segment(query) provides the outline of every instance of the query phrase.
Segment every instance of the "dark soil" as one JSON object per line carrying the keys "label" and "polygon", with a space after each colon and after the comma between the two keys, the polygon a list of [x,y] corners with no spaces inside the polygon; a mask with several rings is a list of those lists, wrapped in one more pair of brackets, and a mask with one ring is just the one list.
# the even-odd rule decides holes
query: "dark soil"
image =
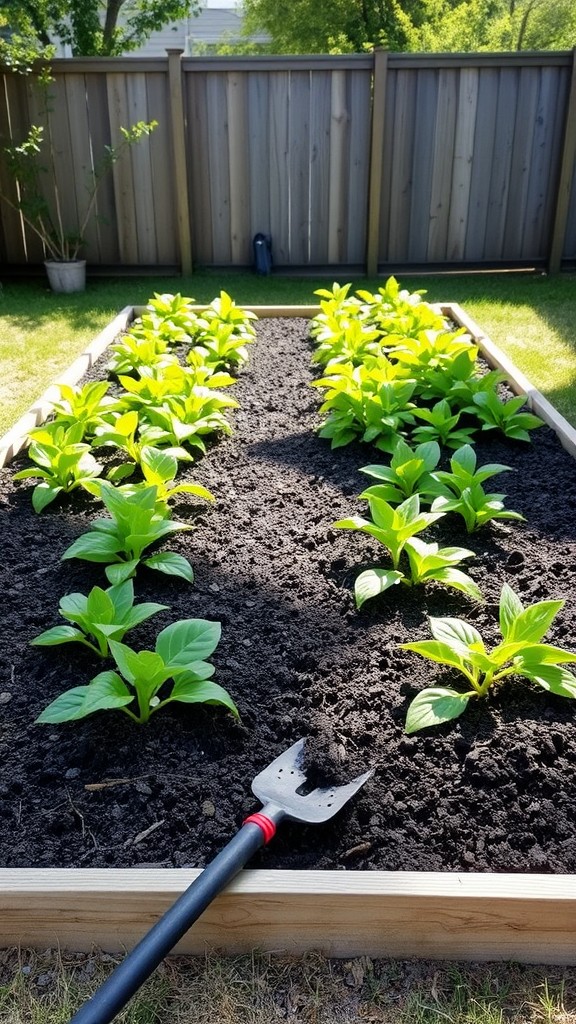
{"label": "dark soil", "polygon": [[242,715],[239,723],[222,709],[172,706],[139,727],[118,711],[59,726],[35,725],[34,718],[60,691],[89,681],[103,665],[79,644],[41,650],[27,645],[32,636],[59,622],[58,603],[62,594],[105,584],[103,568],[59,557],[96,514],[94,500],[77,493],[36,516],[30,506],[31,483],[11,484],[14,465],[0,473],[3,614],[0,656],[0,841],[3,866],[203,866],[233,834],[245,815],[258,808],[249,790],[252,777],[299,736],[309,737],[306,763],[312,776],[347,779],[374,765],[374,777],[334,821],[320,827],[285,825],[254,867],[565,872],[576,872],[576,704],[515,679],[447,725],[407,738],[402,729],[408,703],[421,686],[450,677],[438,667],[396,647],[402,641],[429,637],[427,615],[457,615],[475,624],[491,645],[497,638],[497,606],[502,582],[509,582],[526,604],[542,598],[566,598],[547,639],[575,649],[576,465],[546,426],[534,432],[531,446],[488,437],[477,444],[479,462],[500,461],[517,469],[496,479],[494,488],[508,493],[507,506],[525,514],[527,523],[493,523],[469,538],[459,517],[446,517],[427,536],[477,551],[469,570],[486,596],[482,606],[446,588],[395,588],[356,612],[351,593],[359,570],[385,560],[382,548],[367,536],[331,529],[336,518],[363,511],[357,496],[368,481],[357,468],[379,459],[375,450],[357,443],[336,451],[316,435],[318,396],[311,387],[310,351],[305,320],[272,320],[259,324],[259,339],[235,389],[234,436],[220,440],[186,475],[210,488],[218,499],[213,507],[185,502],[174,508],[177,519],[195,519],[196,531],[172,537],[165,547],[187,554],[195,568],[195,585],[143,569],[135,580],[137,597],[171,606],[125,638],[135,649],[152,648],[158,630],[178,619],[198,616],[222,621],[223,636],[213,658],[217,680],[230,691]]}

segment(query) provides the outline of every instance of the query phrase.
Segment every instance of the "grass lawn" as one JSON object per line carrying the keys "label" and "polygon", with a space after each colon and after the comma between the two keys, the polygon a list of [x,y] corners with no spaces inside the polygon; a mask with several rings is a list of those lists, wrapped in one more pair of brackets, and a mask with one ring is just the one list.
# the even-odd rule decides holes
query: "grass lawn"
{"label": "grass lawn", "polygon": [[[200,302],[210,301],[224,287],[239,304],[309,304],[315,301],[314,289],[331,284],[327,278],[281,276],[259,277],[252,273],[200,271],[191,278],[155,277],[90,280],[85,294],[58,296],[50,292],[43,280],[6,283],[0,293],[0,362],[4,371],[0,383],[0,434],[4,433],[27,408],[120,309],[127,305],[145,304],[154,291],[181,292]],[[439,277],[399,277],[401,285],[412,290],[423,289],[429,301],[455,301],[461,304],[493,340],[572,423],[576,424],[576,350],[574,327],[576,320],[576,276],[570,275],[549,278],[538,274],[499,274],[451,275]],[[358,278],[356,286],[376,291],[383,279]]]}

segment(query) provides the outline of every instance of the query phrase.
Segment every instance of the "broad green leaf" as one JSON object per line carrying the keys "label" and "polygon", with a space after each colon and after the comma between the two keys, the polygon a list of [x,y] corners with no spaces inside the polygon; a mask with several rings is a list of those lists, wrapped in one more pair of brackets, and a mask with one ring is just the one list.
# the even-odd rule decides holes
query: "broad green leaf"
{"label": "broad green leaf", "polygon": [[215,666],[205,661],[196,661],[186,665],[185,669],[179,670],[177,679],[188,682],[196,682],[211,678],[215,672]]}
{"label": "broad green leaf", "polygon": [[116,585],[121,583],[133,576],[139,564],[139,559],[133,559],[129,561],[116,563],[106,566],[105,573],[107,578],[111,584]]}
{"label": "broad green leaf", "polygon": [[108,589],[108,593],[114,605],[116,617],[116,621],[123,621],[132,608],[134,601],[134,590],[133,581],[131,578],[112,586]]}
{"label": "broad green leaf", "polygon": [[450,461],[453,471],[455,471],[455,464],[465,470],[467,474],[473,475],[475,470],[477,461],[474,449],[469,445],[464,445],[456,451],[454,455]]}
{"label": "broad green leaf", "polygon": [[221,637],[221,622],[201,619],[186,619],[173,623],[161,631],[158,635],[155,646],[156,651],[163,659],[167,665],[176,665],[192,667],[190,663],[204,659],[213,653]]}
{"label": "broad green leaf", "polygon": [[129,630],[140,624],[153,615],[163,610],[168,610],[170,607],[154,602],[143,602],[136,605],[126,614],[122,617],[121,621],[124,629]]}
{"label": "broad green leaf", "polygon": [[522,645],[518,652],[521,656],[522,662],[527,663],[548,664],[571,663],[576,663],[576,653],[570,652],[562,648],[551,645],[543,644],[537,644],[533,645]]}
{"label": "broad green leaf", "polygon": [[70,621],[77,622],[81,622],[85,619],[87,604],[87,599],[86,595],[79,593],[65,595],[60,599],[59,610],[61,615]]}
{"label": "broad green leaf", "polygon": [[60,486],[55,486],[47,482],[40,482],[34,489],[32,495],[32,502],[34,510],[39,513],[49,504],[54,501],[57,496],[64,489]]}
{"label": "broad green leaf", "polygon": [[101,588],[97,586],[90,591],[88,596],[86,613],[90,620],[94,622],[109,623],[114,622],[115,610],[114,604],[109,594]]}
{"label": "broad green leaf", "polygon": [[101,563],[113,561],[122,547],[122,543],[118,538],[106,533],[97,533],[92,530],[81,536],[69,546],[62,556],[62,560],[66,559],[75,558]]}
{"label": "broad green leaf", "polygon": [[235,717],[239,717],[238,709],[227,691],[217,684],[209,681],[195,682],[186,682],[182,679],[178,679],[175,683],[169,697],[162,704],[174,701],[186,703],[203,703],[217,705],[222,705],[228,708]]}
{"label": "broad green leaf", "polygon": [[394,585],[398,583],[403,576],[401,572],[394,570],[384,570],[375,568],[366,571],[362,573],[356,578],[354,586],[355,599],[357,608],[360,609],[366,600],[377,596]]}
{"label": "broad green leaf", "polygon": [[420,692],[411,703],[408,709],[405,726],[406,733],[410,734],[425,728],[438,725],[460,716],[465,710],[471,694],[462,695],[448,688],[438,687],[431,687]]}
{"label": "broad green leaf", "polygon": [[479,601],[483,600],[482,593],[477,585],[467,574],[456,568],[450,566],[433,571],[432,578],[464,593],[473,599]]}
{"label": "broad green leaf", "polygon": [[560,696],[572,698],[576,698],[576,678],[571,672],[556,665],[544,664],[540,665],[530,664],[531,666],[523,665],[518,670],[519,674],[538,684],[546,690]]}
{"label": "broad green leaf", "polygon": [[162,552],[145,559],[143,564],[151,568],[162,572],[168,575],[180,577],[192,583],[194,579],[193,569],[187,559],[180,555],[172,552]]}
{"label": "broad green leaf", "polygon": [[429,621],[432,635],[434,639],[449,646],[462,658],[467,658],[471,644],[478,644],[483,651],[484,645],[480,633],[472,626],[463,620],[455,618],[440,618],[430,617]]}
{"label": "broad green leaf", "polygon": [[516,618],[511,626],[507,639],[511,641],[518,641],[523,640],[529,643],[538,643],[546,633],[557,613],[564,605],[564,600],[538,602],[524,609]]}
{"label": "broad green leaf", "polygon": [[402,649],[412,651],[437,663],[452,666],[460,670],[466,667],[464,658],[462,657],[449,645],[436,640],[427,640],[401,644],[398,646]]}
{"label": "broad green leaf", "polygon": [[178,493],[187,493],[213,502],[215,499],[214,495],[206,488],[201,485],[190,483],[183,483],[177,485],[169,490],[168,494],[169,498]]}
{"label": "broad green leaf", "polygon": [[74,687],[65,692],[55,699],[40,715],[36,720],[39,723],[50,724],[81,719],[99,710],[121,708],[132,702],[133,696],[117,673],[112,670],[98,674],[89,685]]}
{"label": "broad green leaf", "polygon": [[500,630],[504,640],[511,639],[510,634],[515,621],[523,611],[523,606],[521,600],[508,584],[505,583],[502,589],[499,608],[499,620]]}
{"label": "broad green leaf", "polygon": [[141,464],[147,469],[146,478],[150,484],[158,485],[173,480],[176,475],[178,468],[177,460],[160,449],[151,447],[143,447],[141,454]]}
{"label": "broad green leaf", "polygon": [[45,631],[30,641],[31,645],[38,646],[51,646],[69,642],[74,642],[79,641],[84,642],[85,638],[84,634],[79,630],[71,626],[62,625],[54,627]]}
{"label": "broad green leaf", "polygon": [[350,529],[356,529],[361,530],[372,525],[369,521],[360,516],[354,516],[339,520],[332,524],[333,528]]}

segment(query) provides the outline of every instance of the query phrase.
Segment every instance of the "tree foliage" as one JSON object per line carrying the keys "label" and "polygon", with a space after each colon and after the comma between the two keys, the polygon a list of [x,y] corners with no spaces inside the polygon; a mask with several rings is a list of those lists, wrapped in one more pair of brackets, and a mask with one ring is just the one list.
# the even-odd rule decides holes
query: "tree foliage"
{"label": "tree foliage", "polygon": [[576,45],[576,5],[573,0],[377,0],[371,4],[358,0],[294,0],[284,7],[279,18],[277,0],[244,0],[246,32],[266,31],[270,37],[269,52],[290,53],[334,53],[361,52],[377,46],[393,51],[448,52],[570,49]]}
{"label": "tree foliage", "polygon": [[0,0],[0,20],[9,26],[12,37],[2,46],[1,55],[15,66],[26,64],[31,55],[48,56],[58,40],[68,44],[74,56],[94,55],[115,56],[137,49],[151,34],[169,23],[199,12],[199,0]]}

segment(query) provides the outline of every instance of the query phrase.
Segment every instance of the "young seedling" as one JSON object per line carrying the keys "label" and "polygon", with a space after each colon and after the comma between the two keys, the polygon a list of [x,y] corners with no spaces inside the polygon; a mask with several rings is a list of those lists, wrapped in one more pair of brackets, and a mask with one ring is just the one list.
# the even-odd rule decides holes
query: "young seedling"
{"label": "young seedling", "polygon": [[511,467],[501,464],[488,464],[476,469],[477,459],[474,449],[470,445],[466,445],[456,451],[450,462],[452,472],[438,470],[431,473],[426,485],[426,494],[437,495],[432,502],[432,510],[457,513],[463,517],[468,532],[472,532],[494,519],[525,520],[521,514],[504,508],[504,494],[486,493],[481,484],[493,476],[505,471],[511,471]]}
{"label": "young seedling", "polygon": [[134,495],[150,486],[155,486],[157,490],[156,512],[165,517],[169,515],[169,501],[178,494],[189,494],[210,501],[215,501],[214,497],[208,489],[199,484],[191,483],[174,483],[178,468],[178,463],[176,458],[164,450],[145,446],[140,452],[140,466],[143,476],[142,482],[124,484],[119,489],[124,495]]}
{"label": "young seedling", "polygon": [[328,389],[320,411],[329,413],[318,433],[322,437],[331,438],[331,448],[341,447],[356,439],[372,443],[381,450],[392,452],[398,440],[401,430],[414,423],[412,397],[415,386],[414,381],[404,379],[385,356],[371,358],[365,363],[356,367],[349,363],[335,364],[330,368],[327,376],[313,382],[314,386]]}
{"label": "young seedling", "polygon": [[420,692],[409,705],[406,721],[406,732],[410,733],[454,719],[464,712],[470,699],[483,697],[504,679],[513,676],[520,676],[559,696],[576,698],[576,677],[562,665],[576,662],[576,654],[541,642],[557,613],[564,605],[564,600],[544,601],[524,607],[516,593],[506,583],[502,589],[499,610],[499,622],[502,641],[491,652],[487,649],[479,632],[463,620],[452,618],[430,618],[430,627],[434,639],[399,645],[402,649],[412,651],[432,661],[458,670],[466,679],[469,688],[462,693],[448,687],[430,687]]}
{"label": "young seedling", "polygon": [[[38,716],[37,723],[50,724],[79,720],[99,710],[121,710],[138,724],[147,723],[151,715],[172,702],[213,704],[226,707],[237,718],[238,710],[227,690],[210,680],[215,668],[204,660],[212,654],[220,640],[220,623],[199,619],[188,619],[174,623],[161,631],[157,638],[154,651],[135,652],[128,646],[113,640],[109,643],[118,671],[110,670],[99,673],[88,685],[74,687],[61,694]],[[174,680],[170,689],[166,685],[169,680]]]}
{"label": "young seedling", "polygon": [[174,521],[159,514],[156,509],[158,495],[156,486],[147,487],[135,494],[125,496],[110,484],[102,483],[100,487],[100,496],[110,514],[109,518],[96,519],[89,531],[82,535],[64,552],[63,559],[78,558],[107,565],[105,571],[110,584],[120,583],[134,575],[140,563],[159,571],[193,581],[193,571],[187,559],[173,552],[162,552],[142,559],[145,548],[175,532],[193,529],[191,525]]}
{"label": "young seedling", "polygon": [[440,448],[436,441],[426,442],[417,446],[414,451],[402,438],[397,443],[389,466],[371,464],[360,469],[360,471],[382,483],[371,488],[371,492],[388,502],[397,504],[416,493],[422,494],[431,484],[431,474],[440,461]]}
{"label": "young seedling", "polygon": [[[361,573],[355,581],[354,589],[356,606],[360,609],[365,601],[377,596],[396,584],[415,585],[435,580],[455,588],[478,600],[482,599],[480,591],[472,579],[455,567],[465,558],[474,556],[474,552],[461,548],[450,548],[440,549],[437,544],[424,544],[414,536],[443,516],[441,512],[420,512],[419,494],[415,494],[395,508],[373,492],[379,490],[377,486],[366,491],[359,497],[368,499],[373,522],[358,516],[340,520],[333,524],[336,528],[360,530],[374,537],[388,549],[392,560],[392,569],[372,568]],[[408,558],[409,574],[400,570],[400,558],[405,549]]]}
{"label": "young seedling", "polygon": [[111,468],[107,475],[107,479],[115,483],[132,476],[137,466],[141,465],[142,451],[148,447],[161,448],[162,452],[180,461],[192,461],[192,455],[182,447],[165,447],[168,437],[162,429],[140,422],[137,410],[130,410],[115,418],[113,425],[97,433],[92,443],[93,447],[106,446],[115,448],[127,456],[129,460]]}
{"label": "young seedling", "polygon": [[460,412],[453,412],[447,400],[442,399],[430,409],[414,408],[414,415],[420,419],[425,421],[427,426],[416,427],[412,433],[413,439],[420,442],[435,440],[445,446],[455,449],[470,442],[474,433],[474,428],[463,428],[458,426]]}
{"label": "young seedling", "polygon": [[151,602],[134,604],[133,583],[130,579],[105,589],[94,587],[88,595],[77,593],[66,595],[61,599],[59,609],[60,615],[75,625],[60,625],[47,630],[30,641],[33,646],[52,646],[72,642],[80,642],[102,657],[109,655],[109,640],[122,641],[125,633],[168,606]]}
{"label": "young seedling", "polygon": [[481,391],[473,395],[473,404],[466,407],[464,411],[476,415],[482,423],[482,431],[500,429],[505,436],[515,440],[530,441],[529,430],[542,426],[544,421],[532,413],[519,411],[526,402],[526,397],[522,395],[513,398],[505,402],[501,401],[495,391]]}
{"label": "young seedling", "polygon": [[60,398],[53,403],[54,419],[58,424],[66,427],[82,425],[82,435],[80,440],[87,436],[92,437],[97,429],[108,424],[117,405],[117,400],[107,395],[110,385],[107,381],[86,384],[82,388],[65,385],[60,385]]}
{"label": "young seedling", "polygon": [[90,445],[81,441],[84,429],[82,422],[68,427],[54,421],[41,428],[33,430],[30,435],[31,441],[28,451],[29,458],[37,465],[20,471],[14,475],[13,480],[32,479],[40,479],[32,494],[32,503],[35,511],[39,513],[61,493],[68,493],[80,487],[94,494],[94,485],[103,468],[91,454]]}

